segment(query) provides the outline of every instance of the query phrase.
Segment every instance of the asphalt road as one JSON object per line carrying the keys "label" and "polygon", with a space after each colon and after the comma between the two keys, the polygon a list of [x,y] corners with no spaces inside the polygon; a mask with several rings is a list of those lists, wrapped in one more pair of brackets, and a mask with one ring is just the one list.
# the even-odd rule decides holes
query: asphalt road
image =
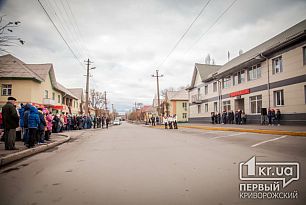
{"label": "asphalt road", "polygon": [[[234,204],[305,204],[306,198],[306,137],[299,137],[245,133],[195,130],[191,129],[168,130],[148,128],[140,125],[124,124],[106,130],[88,131],[61,146],[11,165],[0,170],[0,205],[13,204],[19,205],[26,204],[32,205],[61,204],[65,205],[74,204],[104,204],[108,205],[119,204],[143,205],[158,204],[162,205],[199,204],[217,205]],[[300,162],[300,179],[289,184],[283,191],[290,192],[295,190],[299,192],[298,199],[274,199],[270,200],[256,199],[240,199],[239,190],[239,183],[247,183],[239,180],[239,163],[246,161],[256,155],[257,161]]]}

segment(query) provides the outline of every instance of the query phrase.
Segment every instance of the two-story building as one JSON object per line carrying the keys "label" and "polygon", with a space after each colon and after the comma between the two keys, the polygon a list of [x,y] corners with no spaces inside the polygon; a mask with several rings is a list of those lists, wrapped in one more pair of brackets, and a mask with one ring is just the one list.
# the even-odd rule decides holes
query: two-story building
{"label": "two-story building", "polygon": [[45,107],[55,113],[60,112],[75,114],[79,114],[79,99],[66,88],[56,81],[54,70],[52,64],[27,64],[9,54],[8,55],[0,56],[0,78],[1,84],[0,107],[6,103],[8,96],[14,96],[17,100],[18,103],[30,103],[39,107]]}
{"label": "two-story building", "polygon": [[211,112],[216,112],[243,110],[247,115],[247,123],[260,123],[260,117],[261,113],[268,109],[279,109],[282,114],[282,123],[289,124],[306,124],[306,19],[292,27],[267,41],[233,59],[222,66],[202,65],[196,64],[192,81],[189,91],[189,97],[190,115],[189,121],[194,122],[202,122],[206,123],[210,122]]}
{"label": "two-story building", "polygon": [[180,122],[188,122],[188,92],[184,89],[177,91],[167,91],[166,93],[164,106],[165,106],[164,110],[166,115],[170,115],[172,116],[175,114],[177,117],[177,121]]}

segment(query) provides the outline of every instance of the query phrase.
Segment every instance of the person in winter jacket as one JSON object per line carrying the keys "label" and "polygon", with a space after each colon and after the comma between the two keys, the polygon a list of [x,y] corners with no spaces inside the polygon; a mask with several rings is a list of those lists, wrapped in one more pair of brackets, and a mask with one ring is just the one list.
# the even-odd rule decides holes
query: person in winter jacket
{"label": "person in winter jacket", "polygon": [[23,104],[21,104],[21,107],[22,108],[18,109],[19,115],[20,118],[19,123],[21,130],[21,134],[24,135],[24,115],[25,109]]}
{"label": "person in winter jacket", "polygon": [[5,149],[8,150],[12,150],[16,149],[15,146],[16,133],[16,129],[19,125],[19,117],[17,113],[17,111],[15,107],[16,99],[13,97],[8,97],[8,101],[2,108],[2,114],[4,127],[4,131]]}
{"label": "person in winter jacket", "polygon": [[28,121],[29,135],[28,148],[34,147],[34,144],[37,131],[40,124],[40,120],[38,111],[36,107],[32,106],[30,108],[30,112],[28,116]]}
{"label": "person in winter jacket", "polygon": [[28,121],[30,111],[30,107],[32,107],[32,105],[28,103],[24,106],[24,112],[23,117],[24,127],[23,140],[25,145],[28,145],[29,137]]}
{"label": "person in winter jacket", "polygon": [[52,122],[53,118],[51,114],[47,111],[46,112],[46,122],[47,126],[45,127],[47,127],[46,131],[45,140],[49,141],[50,140],[50,136],[52,131]]}
{"label": "person in winter jacket", "polygon": [[40,121],[38,129],[38,144],[44,143],[45,137],[45,129],[46,123],[44,114],[42,110],[42,108],[38,108],[38,113]]}

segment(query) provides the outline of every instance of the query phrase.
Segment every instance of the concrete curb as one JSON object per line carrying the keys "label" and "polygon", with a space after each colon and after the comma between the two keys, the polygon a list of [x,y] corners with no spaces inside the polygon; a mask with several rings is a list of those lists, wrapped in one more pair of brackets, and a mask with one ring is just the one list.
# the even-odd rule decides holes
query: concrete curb
{"label": "concrete curb", "polygon": [[[263,130],[257,129],[259,130],[254,129],[240,128],[231,128],[225,127],[227,128],[217,127],[201,126],[191,125],[180,125],[179,128],[188,128],[205,130],[209,130],[224,131],[244,132],[256,133],[263,134],[269,134],[280,135],[299,136],[306,136],[306,132],[285,131],[283,130]],[[156,128],[163,128],[160,126],[156,126]]]}
{"label": "concrete curb", "polygon": [[49,144],[43,145],[29,149],[23,150],[19,152],[13,153],[6,156],[0,158],[0,167],[4,167],[3,166],[16,161],[24,158],[47,150],[53,148],[70,140],[71,138],[70,136],[64,135],[59,135],[61,136],[65,136],[65,138],[54,142]]}

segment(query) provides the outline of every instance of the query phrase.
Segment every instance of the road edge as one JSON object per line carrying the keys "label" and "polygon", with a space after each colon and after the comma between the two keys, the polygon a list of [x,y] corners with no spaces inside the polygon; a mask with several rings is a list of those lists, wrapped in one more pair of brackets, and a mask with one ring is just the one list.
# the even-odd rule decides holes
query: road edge
{"label": "road edge", "polygon": [[71,138],[71,136],[70,136],[62,134],[57,136],[65,136],[65,138],[45,145],[40,145],[40,146],[24,150],[4,156],[5,157],[0,157],[0,168],[1,168],[6,165],[24,158],[34,155],[47,150],[53,148],[62,144],[69,141]]}

